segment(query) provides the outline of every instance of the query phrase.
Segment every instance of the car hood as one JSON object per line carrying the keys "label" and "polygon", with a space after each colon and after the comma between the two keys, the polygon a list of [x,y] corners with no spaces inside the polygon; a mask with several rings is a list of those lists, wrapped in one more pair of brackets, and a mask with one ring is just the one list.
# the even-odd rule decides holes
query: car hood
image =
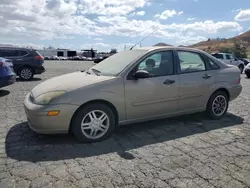
{"label": "car hood", "polygon": [[58,91],[60,90],[69,91],[85,86],[89,85],[108,80],[112,79],[115,77],[107,76],[100,76],[89,74],[85,73],[87,72],[82,72],[78,71],[80,72],[75,72],[59,76],[49,79],[36,86],[36,87],[31,90],[32,94],[35,98],[41,94],[53,91]]}

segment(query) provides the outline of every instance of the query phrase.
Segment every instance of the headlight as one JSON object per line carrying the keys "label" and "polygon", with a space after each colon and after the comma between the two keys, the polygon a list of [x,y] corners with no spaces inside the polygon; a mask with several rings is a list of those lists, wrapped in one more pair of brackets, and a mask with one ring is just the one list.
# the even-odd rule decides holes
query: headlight
{"label": "headlight", "polygon": [[250,68],[250,63],[249,63],[245,66],[248,68]]}
{"label": "headlight", "polygon": [[44,104],[48,104],[52,101],[51,100],[55,99],[55,98],[60,96],[66,92],[64,91],[51,91],[53,92],[48,92],[40,95],[34,99],[35,103],[43,105]]}

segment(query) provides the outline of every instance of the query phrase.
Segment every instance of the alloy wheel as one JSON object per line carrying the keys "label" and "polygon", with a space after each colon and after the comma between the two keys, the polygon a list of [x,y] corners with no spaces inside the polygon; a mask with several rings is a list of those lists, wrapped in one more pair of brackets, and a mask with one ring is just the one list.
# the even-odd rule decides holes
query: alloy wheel
{"label": "alloy wheel", "polygon": [[108,131],[110,124],[110,120],[108,116],[104,111],[98,110],[94,110],[92,111],[91,111],[87,114],[86,114],[82,120],[81,125],[81,130],[84,136],[90,139],[97,139],[101,137]]}
{"label": "alloy wheel", "polygon": [[227,99],[222,95],[218,95],[214,100],[212,104],[212,109],[213,113],[217,116],[220,116],[224,114],[227,108]]}
{"label": "alloy wheel", "polygon": [[26,80],[30,79],[32,76],[32,71],[29,69],[22,69],[20,73],[21,77],[22,78]]}

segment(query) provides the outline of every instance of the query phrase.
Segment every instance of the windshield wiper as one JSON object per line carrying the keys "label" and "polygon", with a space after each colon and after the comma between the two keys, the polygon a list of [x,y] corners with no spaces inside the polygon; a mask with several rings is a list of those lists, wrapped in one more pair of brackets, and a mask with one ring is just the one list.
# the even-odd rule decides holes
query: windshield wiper
{"label": "windshield wiper", "polygon": [[100,71],[96,69],[92,68],[89,70],[92,70],[95,74],[99,76],[101,72],[102,71]]}

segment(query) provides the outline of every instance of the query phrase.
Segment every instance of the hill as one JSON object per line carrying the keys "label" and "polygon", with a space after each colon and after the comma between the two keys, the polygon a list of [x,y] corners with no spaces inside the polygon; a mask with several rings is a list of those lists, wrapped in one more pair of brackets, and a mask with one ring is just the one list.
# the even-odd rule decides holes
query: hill
{"label": "hill", "polygon": [[233,46],[235,41],[239,40],[243,42],[246,46],[247,48],[247,52],[249,59],[250,57],[250,30],[242,34],[235,37],[230,38],[226,39],[225,38],[209,39],[207,41],[203,41],[189,46],[189,47],[196,48],[207,51],[212,52],[218,52],[219,50],[220,49],[224,47],[231,47]]}
{"label": "hill", "polygon": [[161,42],[158,43],[153,46],[173,46],[162,42]]}

